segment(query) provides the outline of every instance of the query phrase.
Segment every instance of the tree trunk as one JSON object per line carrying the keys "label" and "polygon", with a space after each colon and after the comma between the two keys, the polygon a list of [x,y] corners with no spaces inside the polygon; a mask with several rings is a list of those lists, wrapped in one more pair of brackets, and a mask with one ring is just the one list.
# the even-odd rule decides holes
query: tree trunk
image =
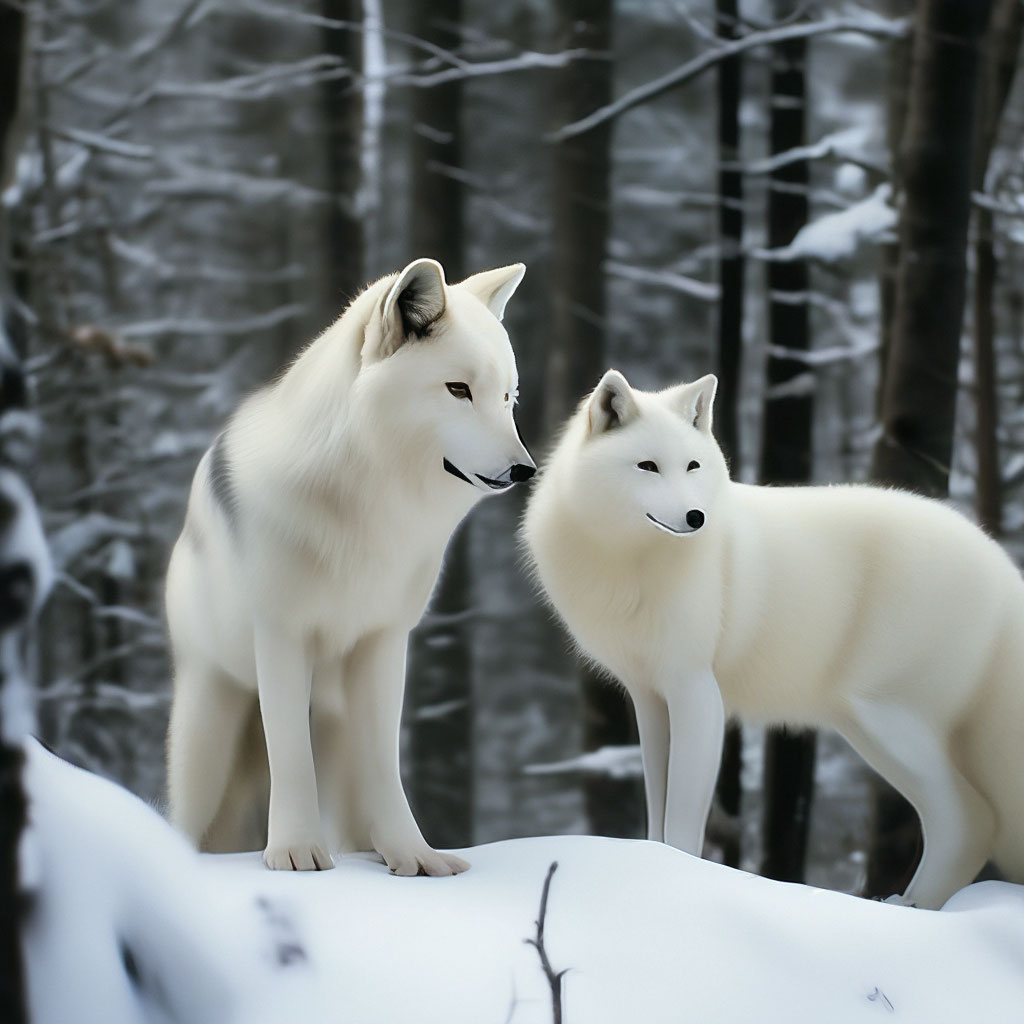
{"label": "tree trunk", "polygon": [[[556,340],[549,350],[545,402],[546,435],[551,435],[582,397],[596,385],[605,367],[606,335],[606,305],[603,267],[610,219],[610,125],[603,125],[592,132],[555,144],[553,176],[552,337]],[[612,84],[610,59],[612,0],[556,0],[555,11],[558,24],[556,48],[588,48],[595,56],[574,61],[558,72],[554,108],[556,126],[564,125],[611,101]],[[585,666],[580,670],[584,720],[585,749],[636,742],[636,725],[622,692]],[[643,800],[638,783],[595,776],[584,779],[584,797],[591,829],[600,835],[635,836],[643,833]]]}
{"label": "tree trunk", "polygon": [[[324,51],[339,58],[352,74],[325,83],[322,89],[322,100],[325,129],[326,188],[334,197],[324,224],[324,246],[327,262],[320,299],[325,324],[338,316],[364,283],[362,222],[358,212],[362,178],[360,153],[363,124],[363,94],[356,86],[362,70],[362,34],[349,29],[326,27],[323,31]],[[325,18],[350,23],[363,21],[363,0],[322,0],[321,11]]]}
{"label": "tree trunk", "polygon": [[909,103],[901,150],[904,199],[900,230],[900,255],[881,411],[883,432],[873,453],[872,474],[875,480],[940,497],[947,493],[952,447],[961,331],[966,289],[966,244],[972,180],[973,134],[979,44],[990,6],[989,0],[965,4],[955,0],[920,0],[912,56]]}
{"label": "tree trunk", "polygon": [[[997,332],[994,308],[994,294],[998,271],[994,234],[994,218],[991,210],[979,207],[975,214],[975,268],[973,306],[976,420],[975,425],[975,444],[977,456],[976,509],[979,523],[990,535],[998,537],[1002,532],[1003,494],[998,436],[998,378],[995,348]],[[1014,78],[1022,31],[1022,9],[1019,0],[996,0],[985,42],[984,70],[979,89],[973,184],[975,192],[984,192],[989,161],[996,141],[1004,107]]]}
{"label": "tree trunk", "polygon": [[[3,721],[4,688],[20,684],[11,675],[10,654],[19,648],[8,634],[20,626],[21,593],[25,583],[20,571],[7,564],[0,566],[0,648],[4,653],[0,662],[0,1020],[16,1024],[28,1021],[21,932],[25,907],[19,872],[19,854],[22,832],[27,822],[27,801],[22,782],[23,755],[14,723]],[[24,14],[20,7],[0,4],[0,187],[5,183],[4,170],[13,163],[12,129],[20,110],[21,63],[23,58]],[[0,388],[0,418],[13,406],[22,406],[25,396],[24,382],[17,368],[7,365],[0,367],[3,378]],[[0,550],[6,561],[20,553],[8,551],[10,528],[25,511],[12,506],[6,495],[0,495],[0,521],[3,525]],[[6,255],[9,240],[3,237],[5,221],[0,220],[0,254]],[[0,275],[6,275],[7,266],[0,266]],[[4,291],[9,282],[1,281]]]}
{"label": "tree trunk", "polygon": [[[742,65],[740,56],[719,63],[717,71],[718,157],[719,298],[717,332],[717,374],[719,382],[715,405],[715,432],[734,475],[740,470],[739,423],[738,411],[742,365],[744,302],[744,262],[742,245],[744,224],[744,191],[741,167],[740,124],[739,114],[742,97]],[[716,795],[720,808],[734,821],[738,821],[741,810],[742,729],[736,720],[727,725]],[[738,0],[716,0],[716,31],[724,39],[736,38],[738,25]],[[723,843],[723,862],[736,868],[740,862],[740,831],[737,827]]]}
{"label": "tree trunk", "polygon": [[[431,844],[450,848],[470,845],[473,840],[473,668],[470,625],[467,615],[472,605],[469,558],[470,522],[457,531],[447,549],[442,576],[432,599],[430,616],[413,634],[409,680],[409,702],[411,713],[411,745],[410,798],[424,835]],[[433,88],[414,90],[413,99],[411,258],[432,257],[441,263],[450,282],[463,278],[463,187],[456,173],[463,165],[461,126],[462,82],[456,80]],[[436,3],[415,5],[414,36],[449,50],[459,44],[457,28],[462,22],[461,0],[440,0]]]}
{"label": "tree trunk", "polygon": [[[875,481],[938,497],[947,495],[953,440],[962,319],[966,293],[966,251],[971,192],[979,44],[988,19],[990,0],[964,4],[956,0],[919,0],[912,48],[908,100],[899,157],[903,194],[898,260],[880,409],[882,432],[873,454],[871,473]],[[913,848],[920,845],[920,829],[912,810],[886,786],[879,788],[865,894],[885,896],[903,890],[913,860]]]}
{"label": "tree trunk", "polygon": [[[765,876],[788,881],[803,881],[813,791],[815,736],[813,732],[794,734],[772,729],[766,737],[764,768],[764,849],[761,871]],[[800,484],[810,482],[812,466],[813,375],[802,359],[772,354],[768,360],[760,476],[763,483]],[[781,153],[805,143],[805,42],[797,39],[774,48],[772,60],[770,144],[772,153]],[[801,260],[768,263],[769,333],[771,345],[804,352],[810,348],[809,315],[805,297],[809,282],[808,266]],[[771,173],[768,196],[768,244],[771,249],[787,245],[808,219],[809,166],[806,161],[793,161]],[[787,15],[787,4],[776,4],[777,19]]]}

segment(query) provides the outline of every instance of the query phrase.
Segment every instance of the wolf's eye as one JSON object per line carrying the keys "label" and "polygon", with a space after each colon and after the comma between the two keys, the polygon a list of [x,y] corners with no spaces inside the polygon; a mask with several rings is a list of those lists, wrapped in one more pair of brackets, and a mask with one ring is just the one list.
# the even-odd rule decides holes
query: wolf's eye
{"label": "wolf's eye", "polygon": [[508,404],[509,398],[509,393],[505,393],[504,396],[504,402]]}
{"label": "wolf's eye", "polygon": [[467,384],[463,382],[447,382],[446,387],[451,395],[459,399],[464,399],[472,401],[472,394]]}
{"label": "wolf's eye", "polygon": [[686,471],[690,472],[694,471],[700,468],[700,463],[694,460],[689,463]]}
{"label": "wolf's eye", "polygon": [[656,473],[659,473],[659,468],[655,462],[647,460],[637,463],[637,468],[644,471]]}

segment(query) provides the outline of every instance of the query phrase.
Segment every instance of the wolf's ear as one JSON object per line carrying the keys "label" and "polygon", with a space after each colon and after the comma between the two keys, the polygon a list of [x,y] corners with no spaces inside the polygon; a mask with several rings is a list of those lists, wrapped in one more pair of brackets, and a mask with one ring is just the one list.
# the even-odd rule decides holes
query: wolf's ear
{"label": "wolf's ear", "polygon": [[476,274],[459,283],[458,287],[465,289],[482,301],[500,322],[503,318],[506,303],[516,290],[525,273],[525,264],[518,263]]}
{"label": "wolf's ear", "polygon": [[377,331],[368,331],[364,349],[364,359],[383,359],[391,355],[409,339],[426,337],[435,323],[444,313],[446,306],[446,286],[443,268],[435,260],[419,259],[409,264],[399,275],[383,300]]}
{"label": "wolf's ear", "polygon": [[677,411],[695,427],[704,433],[711,434],[713,405],[718,382],[714,375],[708,374],[691,383],[677,386],[666,391]]}
{"label": "wolf's ear", "polygon": [[636,401],[631,388],[624,376],[616,370],[608,370],[604,375],[588,401],[588,423],[590,433],[595,435],[625,425],[636,417],[639,412]]}

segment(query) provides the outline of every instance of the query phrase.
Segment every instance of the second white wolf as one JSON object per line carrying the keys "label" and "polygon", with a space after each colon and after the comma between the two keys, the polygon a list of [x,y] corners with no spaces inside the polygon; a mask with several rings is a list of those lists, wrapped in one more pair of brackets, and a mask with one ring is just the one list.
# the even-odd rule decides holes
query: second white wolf
{"label": "second white wolf", "polygon": [[896,491],[860,486],[777,488],[734,484],[711,432],[714,376],[656,393],[635,392],[620,374],[610,370],[569,423],[533,490],[522,529],[539,581],[584,653],[624,682],[636,706],[645,776],[650,836],[699,856],[720,759],[725,709],[760,722],[832,727],[913,804],[922,821],[925,843],[922,859],[903,901],[934,909],[972,880],[990,855],[1010,878],[1024,879],[1024,581],[1004,551],[961,515],[938,502]]}
{"label": "second white wolf", "polygon": [[[368,287],[334,325],[304,350],[282,377],[244,402],[197,468],[184,527],[171,557],[165,597],[176,672],[168,738],[170,818],[197,843],[212,849],[246,849],[266,830],[265,862],[273,869],[330,868],[330,850],[377,849],[395,873],[443,875],[464,870],[466,862],[428,847],[408,807],[399,775],[399,732],[408,633],[423,613],[451,533],[477,500],[532,476],[535,467],[517,432],[513,413],[519,381],[513,351],[500,319],[526,268],[519,264],[486,272],[449,287],[437,262],[422,259]],[[263,817],[253,832],[244,809],[255,792]],[[269,815],[265,789],[269,760]]]}

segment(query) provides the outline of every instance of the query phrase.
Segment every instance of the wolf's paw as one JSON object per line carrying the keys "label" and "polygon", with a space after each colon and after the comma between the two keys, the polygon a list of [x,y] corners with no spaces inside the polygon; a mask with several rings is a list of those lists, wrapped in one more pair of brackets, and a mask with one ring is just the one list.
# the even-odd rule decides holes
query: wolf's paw
{"label": "wolf's paw", "polygon": [[439,852],[425,846],[413,850],[395,854],[381,851],[392,874],[400,876],[424,875],[437,877],[452,876],[466,871],[470,866],[468,862],[454,855]]}
{"label": "wolf's paw", "polygon": [[298,842],[287,844],[268,844],[263,856],[264,864],[272,870],[313,871],[327,870],[333,868],[333,861],[324,844],[316,842]]}
{"label": "wolf's paw", "polygon": [[918,905],[914,902],[908,902],[905,897],[899,894],[894,894],[887,897],[873,897],[874,901],[896,906],[916,908]]}

